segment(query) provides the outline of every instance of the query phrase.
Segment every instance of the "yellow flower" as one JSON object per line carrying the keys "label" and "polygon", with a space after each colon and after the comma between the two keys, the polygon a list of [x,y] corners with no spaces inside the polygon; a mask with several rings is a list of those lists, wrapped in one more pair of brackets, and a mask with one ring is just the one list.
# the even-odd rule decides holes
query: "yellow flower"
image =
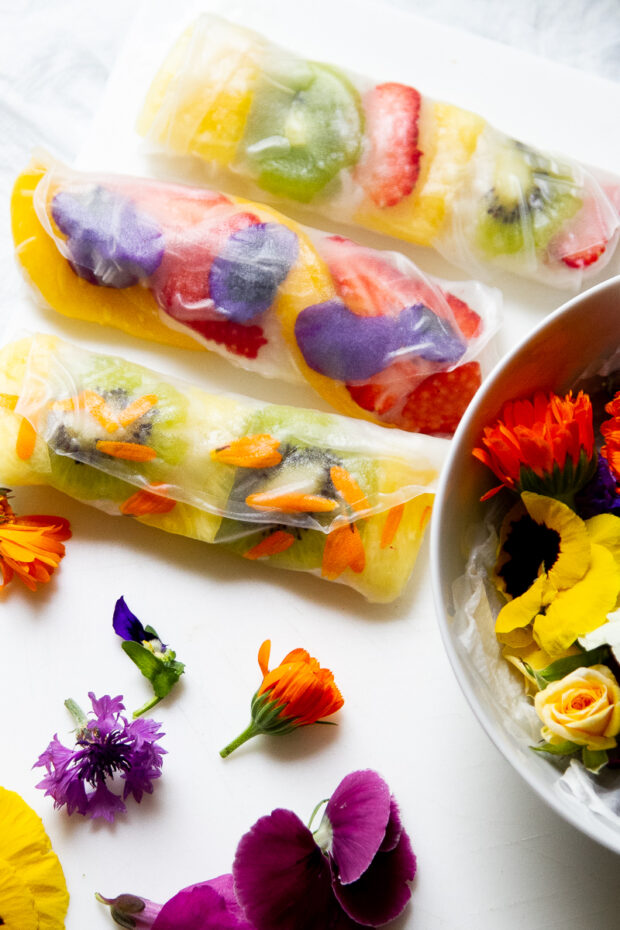
{"label": "yellow flower", "polygon": [[52,849],[41,820],[15,792],[0,788],[0,909],[0,926],[5,930],[63,930],[69,898],[61,865]]}
{"label": "yellow flower", "polygon": [[525,645],[528,637],[553,659],[562,656],[577,639],[606,622],[607,614],[614,610],[620,591],[620,518],[606,513],[583,521],[567,506],[559,501],[525,491],[519,503],[507,514],[500,532],[500,551],[495,570],[496,585],[510,599],[497,616],[496,633],[503,643],[516,646],[515,635],[519,631],[520,645]]}
{"label": "yellow flower", "polygon": [[620,688],[614,676],[606,666],[597,665],[577,669],[560,680],[550,684],[535,696],[535,708],[543,723],[542,736],[549,743],[558,745],[567,740],[593,751],[607,750],[616,746],[616,736],[620,730]]}

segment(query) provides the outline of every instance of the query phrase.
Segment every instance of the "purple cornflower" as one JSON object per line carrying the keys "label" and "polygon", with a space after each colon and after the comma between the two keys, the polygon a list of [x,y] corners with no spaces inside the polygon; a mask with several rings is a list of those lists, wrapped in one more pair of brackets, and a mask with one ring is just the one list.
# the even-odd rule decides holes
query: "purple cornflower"
{"label": "purple cornflower", "polygon": [[211,930],[254,930],[253,926],[246,920],[234,894],[232,874],[227,874],[203,883],[196,884],[182,890],[162,906],[151,901],[126,893],[111,900],[97,894],[98,901],[110,906],[112,918],[121,926],[136,928],[136,930]]}
{"label": "purple cornflower", "polygon": [[[93,819],[101,817],[112,823],[116,814],[126,812],[125,800],[131,795],[140,803],[144,793],[152,793],[153,781],[161,775],[162,757],[167,752],[156,743],[164,735],[158,722],[151,719],[140,719],[129,722],[120,712],[125,709],[121,696],[96,698],[93,692],[89,692],[93,710],[89,719],[73,700],[68,699],[65,703],[77,722],[75,747],[71,749],[63,745],[56,734],[33,767],[45,767],[47,774],[37,786],[54,799],[54,806],[58,809],[66,805],[68,815],[76,811]],[[122,795],[111,790],[110,784],[117,775],[124,783]]]}
{"label": "purple cornflower", "polygon": [[409,838],[402,825],[397,806],[386,783],[375,771],[355,771],[344,778],[328,801],[320,826],[313,834],[291,810],[277,809],[258,821],[239,843],[233,867],[235,893],[247,917],[257,930],[352,930],[356,928],[381,926],[399,915],[410,899],[416,863]]}

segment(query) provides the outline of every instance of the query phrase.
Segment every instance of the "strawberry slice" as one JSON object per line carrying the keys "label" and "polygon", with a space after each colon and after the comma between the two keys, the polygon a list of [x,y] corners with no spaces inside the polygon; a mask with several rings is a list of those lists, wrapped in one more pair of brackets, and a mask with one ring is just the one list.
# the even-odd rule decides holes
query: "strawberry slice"
{"label": "strawberry slice", "polygon": [[176,319],[190,326],[195,319],[215,318],[213,312],[213,302],[210,297],[208,283],[209,272],[214,259],[232,234],[259,222],[258,216],[248,212],[228,213],[222,217],[204,221],[199,224],[182,226],[177,235],[167,237],[164,258],[151,280],[152,288],[155,298],[164,311]]}
{"label": "strawberry slice", "polygon": [[450,371],[440,372],[429,376],[408,396],[398,425],[407,430],[432,434],[452,434],[481,383],[481,371],[478,362],[469,362]]}
{"label": "strawberry slice", "polygon": [[481,317],[463,301],[451,293],[443,291],[437,286],[430,286],[427,281],[413,273],[413,268],[407,272],[400,270],[394,263],[379,257],[380,253],[375,250],[363,247],[343,237],[331,236],[326,239],[322,250],[338,293],[350,310],[361,316],[397,315],[406,307],[421,302],[440,317],[445,318],[447,314],[444,300],[450,306],[456,324],[467,341],[478,335],[481,325]]}
{"label": "strawberry slice", "polygon": [[549,252],[555,258],[561,260],[568,268],[582,269],[590,266],[599,260],[606,250],[610,234],[610,230],[608,222],[601,212],[601,207],[597,198],[593,196],[587,196],[584,200],[581,210],[551,242],[549,246]]}
{"label": "strawberry slice", "polygon": [[418,147],[421,95],[414,88],[398,83],[385,83],[375,87],[364,97],[364,108],[366,120],[366,133],[369,144],[354,173],[355,179],[378,208],[394,206],[411,193],[419,176],[421,152]]}

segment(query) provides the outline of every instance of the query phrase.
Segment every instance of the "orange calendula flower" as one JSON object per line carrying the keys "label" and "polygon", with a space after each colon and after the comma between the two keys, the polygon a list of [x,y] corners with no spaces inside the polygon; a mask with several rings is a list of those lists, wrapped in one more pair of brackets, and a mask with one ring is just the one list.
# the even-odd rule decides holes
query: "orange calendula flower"
{"label": "orange calendula flower", "polygon": [[575,493],[582,488],[593,475],[596,467],[591,400],[582,391],[574,398],[571,391],[563,398],[551,393],[537,392],[533,399],[510,401],[505,404],[500,417],[492,427],[486,427],[483,433],[482,446],[473,450],[473,455],[490,468],[502,483],[485,494],[482,499],[488,499],[504,487],[518,492],[531,491],[553,497],[571,504]]}
{"label": "orange calendula flower", "polygon": [[8,500],[8,490],[3,488],[0,492],[0,569],[2,576],[1,589],[5,587],[16,573],[30,590],[36,590],[37,584],[48,582],[65,554],[63,542],[71,536],[70,525],[66,519],[54,516],[41,515],[15,516]]}
{"label": "orange calendula flower", "polygon": [[299,648],[289,653],[278,666],[270,671],[268,667],[271,643],[268,639],[261,645],[258,655],[258,661],[263,677],[263,682],[252,699],[250,724],[243,733],[221,751],[220,756],[226,757],[250,738],[263,733],[284,734],[298,727],[316,723],[338,711],[345,704],[331,671],[322,667],[305,649]]}
{"label": "orange calendula flower", "polygon": [[606,458],[611,471],[616,481],[620,481],[620,392],[618,392],[610,403],[605,406],[606,412],[610,415],[610,419],[603,422],[600,428],[601,433],[605,440],[605,444],[601,450],[601,454]]}

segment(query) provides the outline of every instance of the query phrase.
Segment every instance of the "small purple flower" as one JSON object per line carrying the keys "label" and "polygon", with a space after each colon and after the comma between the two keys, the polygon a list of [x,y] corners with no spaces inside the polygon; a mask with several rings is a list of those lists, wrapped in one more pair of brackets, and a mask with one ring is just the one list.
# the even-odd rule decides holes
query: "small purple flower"
{"label": "small purple flower", "polygon": [[[125,800],[131,795],[140,803],[144,793],[152,793],[154,780],[160,777],[163,757],[166,752],[157,742],[165,735],[160,729],[160,724],[151,719],[141,719],[130,722],[120,713],[125,709],[121,696],[96,698],[93,692],[89,692],[93,710],[89,720],[74,701],[68,699],[65,703],[77,722],[75,747],[71,749],[63,745],[56,734],[33,767],[45,767],[47,774],[37,786],[54,799],[54,808],[59,809],[66,805],[68,815],[77,812],[92,819],[103,818],[112,823],[116,814],[126,812]],[[117,775],[124,783],[122,796],[110,789],[110,784]]]}
{"label": "small purple flower", "polygon": [[151,901],[133,895],[123,894],[111,900],[97,894],[98,900],[111,907],[111,915],[120,926],[146,930],[224,930],[254,930],[251,924],[246,920],[234,894],[232,874],[227,874],[203,883],[196,884],[182,890],[162,906]]}
{"label": "small purple flower", "polygon": [[576,496],[575,501],[578,514],[585,519],[604,513],[620,516],[620,496],[617,489],[617,483],[606,459],[599,453],[596,471],[593,477]]}
{"label": "small purple flower", "polygon": [[151,683],[155,696],[132,714],[135,719],[150,710],[166,696],[178,682],[185,669],[184,664],[176,660],[176,653],[161,641],[155,629],[150,626],[144,626],[128,607],[122,596],[116,602],[113,615],[113,629],[123,639],[122,648],[142,673]]}
{"label": "small purple flower", "polygon": [[260,819],[239,843],[233,868],[236,895],[246,915],[257,930],[352,930],[361,926],[378,927],[397,917],[409,901],[417,863],[409,838],[402,825],[397,806],[384,780],[376,772],[365,770],[351,773],[343,779],[328,802],[321,824],[314,835],[293,812],[281,808]]}

